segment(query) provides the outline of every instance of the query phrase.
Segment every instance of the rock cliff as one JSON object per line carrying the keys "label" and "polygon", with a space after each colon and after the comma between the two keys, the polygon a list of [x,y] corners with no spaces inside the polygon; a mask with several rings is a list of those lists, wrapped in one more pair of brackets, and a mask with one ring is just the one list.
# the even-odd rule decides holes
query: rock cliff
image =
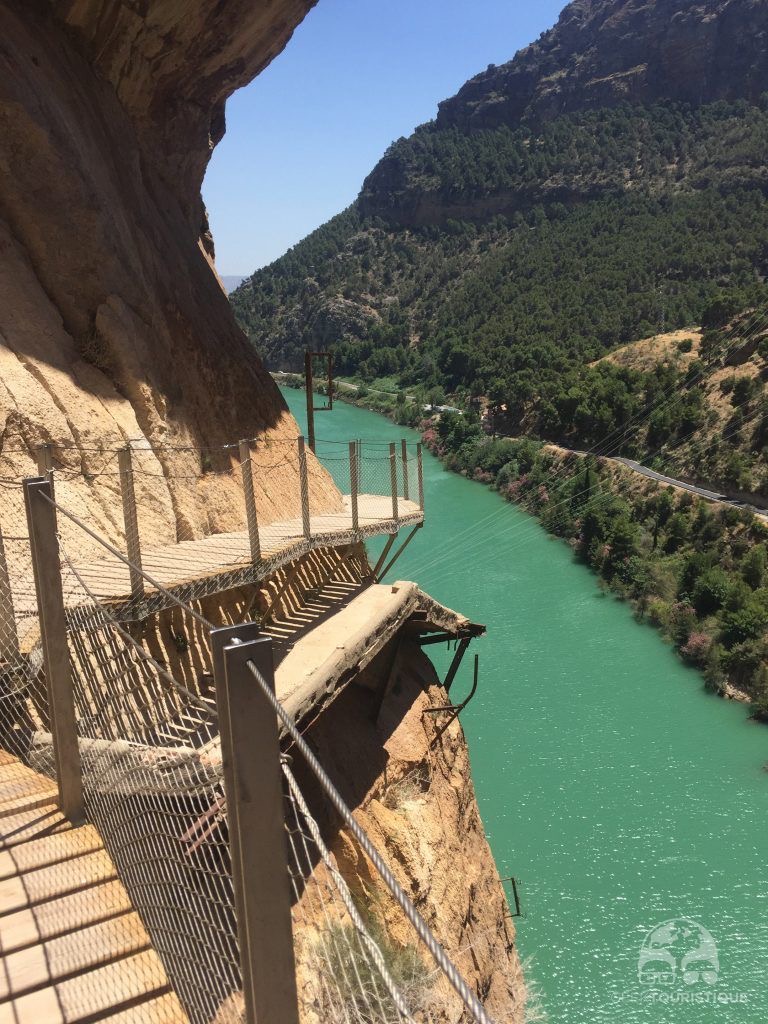
{"label": "rock cliff", "polygon": [[[160,543],[239,527],[238,452],[222,448],[244,436],[263,439],[256,457],[260,521],[294,514],[297,495],[296,423],[236,323],[212,265],[213,249],[199,190],[210,152],[224,131],[224,100],[277,54],[312,3],[308,0],[8,0],[0,8],[0,458],[4,478],[31,473],[38,444],[54,444],[56,497],[113,539],[121,533],[114,450],[130,438],[137,448],[137,498],[147,539]],[[367,720],[322,717],[317,733],[330,745],[329,764],[352,724],[344,769],[366,779],[366,790],[352,794],[383,851],[399,857],[422,889],[431,886],[430,920],[490,1007],[512,1001],[519,1020],[519,968],[500,886],[476,808],[460,726],[453,724],[432,753],[419,721],[424,698],[414,677],[384,731],[372,730]],[[416,802],[429,829],[422,846],[409,810],[382,802],[392,777],[378,778],[388,761],[399,776],[416,764],[435,774],[434,794]],[[337,507],[340,497],[328,474],[312,460],[310,478],[312,511]],[[205,662],[205,635],[170,633],[177,658],[188,652],[190,681]],[[166,661],[167,631],[162,620],[146,624],[144,642]],[[252,594],[229,595],[232,616],[252,614]],[[328,314],[328,330],[349,312],[341,304]],[[363,865],[346,864],[341,848],[337,858],[352,879]],[[24,515],[19,504],[16,516],[3,514],[4,532]],[[444,860],[461,866],[462,873],[446,874]],[[386,920],[399,935],[392,906]]]}
{"label": "rock cliff", "polygon": [[[656,104],[701,106],[719,101],[758,104],[768,89],[768,8],[762,0],[575,0],[564,9],[556,26],[501,67],[492,65],[466,83],[455,96],[440,103],[436,120],[419,128],[411,138],[394,144],[365,180],[358,202],[360,213],[404,226],[442,225],[449,219],[482,221],[499,213],[507,217],[538,203],[560,203],[570,206],[607,194],[617,194],[640,185],[656,189],[664,187],[670,170],[696,188],[703,183],[683,151],[670,150],[668,139],[658,161],[654,152],[659,125],[642,132],[632,158],[623,162],[620,173],[612,174],[604,162],[591,162],[588,138],[601,137],[605,158],[617,139],[626,138],[626,126],[606,117],[582,124],[589,111],[606,111],[625,105],[648,108]],[[758,160],[744,167],[731,146],[728,186],[765,184],[764,164]],[[522,131],[522,149],[508,148],[511,136],[480,139],[482,133]],[[528,176],[516,170],[539,151],[547,155]],[[550,123],[568,114],[581,119],[583,138],[562,122]],[[700,139],[691,139],[688,151],[700,148]]]}
{"label": "rock cliff", "polygon": [[467,82],[454,97],[439,104],[438,127],[456,126],[467,131],[526,121],[533,124],[566,112],[613,106],[624,101],[650,103],[662,98],[697,104],[741,98],[756,102],[768,86],[768,9],[762,0],[575,0],[564,9],[555,27],[504,65],[491,67]]}
{"label": "rock cliff", "polygon": [[[199,189],[212,148],[224,133],[225,97],[254,76],[281,50],[313,0],[190,2],[135,3],[128,0],[7,0],[0,8],[0,133],[0,430],[4,477],[31,472],[30,452],[41,443],[56,442],[58,463],[94,523],[114,536],[114,492],[99,473],[105,461],[99,449],[116,447],[130,438],[159,449],[150,479],[138,497],[153,497],[158,535],[197,534],[225,527],[237,482],[211,500],[210,486],[195,494],[177,481],[199,476],[206,467],[200,451],[261,433],[280,441],[299,432],[276,388],[237,327],[212,265],[213,248]],[[267,515],[283,484],[292,486],[296,465],[288,460],[260,499]],[[313,500],[328,507],[336,501],[336,491],[319,467],[312,467]]]}
{"label": "rock cliff", "polygon": [[[449,700],[426,656],[404,638],[393,670],[393,651],[387,647],[312,727],[308,738],[364,829],[386,858],[399,881],[495,1021],[523,1024],[528,996],[515,943],[516,933],[477,807],[464,734],[458,719],[426,713],[427,708],[445,705]],[[373,929],[381,928],[394,948],[415,950],[423,964],[410,991],[411,1005],[437,1024],[461,1019],[457,999],[415,938],[412,928],[351,835],[340,824],[297,759],[296,767],[339,869],[359,906],[366,908]],[[321,1024],[330,1019],[321,995],[322,969],[299,974],[306,1024]],[[309,954],[301,940],[313,945],[323,924],[317,913],[317,894],[307,889],[297,918],[306,922],[307,933],[298,928],[300,966]],[[376,692],[391,670],[393,676],[383,695]],[[321,874],[314,883],[323,885]]]}

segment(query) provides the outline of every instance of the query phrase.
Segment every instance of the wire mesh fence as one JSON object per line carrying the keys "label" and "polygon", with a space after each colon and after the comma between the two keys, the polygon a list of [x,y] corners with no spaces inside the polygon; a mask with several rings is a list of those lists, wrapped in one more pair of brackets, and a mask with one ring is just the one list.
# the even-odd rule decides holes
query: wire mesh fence
{"label": "wire mesh fence", "polygon": [[[123,937],[127,949],[143,948],[150,939],[161,960],[147,966],[150,983],[161,989],[166,973],[193,1023],[244,1020],[243,981],[217,707],[211,668],[209,632],[215,623],[138,566],[66,506],[54,468],[54,493],[50,499],[57,511],[59,553],[75,710],[77,743],[87,817],[98,829],[110,857],[88,852],[96,885],[88,893],[98,918],[136,909]],[[403,1021],[443,1024],[488,1019],[471,1011],[441,970],[435,969],[418,928],[407,941],[389,936],[384,924],[357,903],[287,762],[283,763],[287,870],[293,895],[292,914],[302,1023],[386,1024]],[[27,537],[11,534],[0,547],[0,622],[6,623],[0,747],[15,748],[42,778],[56,779],[56,762]],[[88,571],[98,552],[109,554],[115,567],[139,572],[145,592],[155,588],[168,601],[167,609],[127,622],[118,606],[94,589]],[[399,472],[399,486],[388,499],[403,498],[409,468],[386,451],[359,462],[372,484]],[[128,896],[113,887],[113,864]],[[76,876],[83,863],[62,868]]]}
{"label": "wire mesh fence", "polygon": [[37,605],[22,489],[18,481],[0,479],[0,747],[23,758],[26,754],[30,733],[37,727],[47,725],[47,705],[40,679],[42,656],[40,645]]}
{"label": "wire mesh fence", "polygon": [[[95,600],[63,549],[69,633],[86,815],[98,828],[120,876],[149,933],[175,989],[193,1023],[207,1024],[242,986],[229,847],[225,828],[221,824],[224,804],[215,699],[212,692],[206,696],[203,683],[195,690],[177,680],[167,667]],[[180,609],[190,634],[201,627],[191,610]],[[44,756],[37,755],[32,763],[43,768]]]}
{"label": "wire mesh fence", "polygon": [[[316,755],[255,664],[247,666],[266,701],[275,711],[305,769],[326,818],[331,808],[332,833],[344,829],[344,844],[355,850],[352,860],[365,865],[360,872],[369,879],[369,896],[365,901],[354,898],[295,777],[288,757],[282,761],[289,807],[286,817],[291,852],[289,871],[296,899],[294,911],[298,972],[307,1007],[318,1015],[312,1019],[361,1023],[415,1021],[424,1024],[457,1024],[474,1021],[490,1024],[490,1019],[477,998],[411,901],[388,864],[360,826]],[[380,896],[372,899],[370,894],[377,889],[377,878]]]}
{"label": "wire mesh fence", "polygon": [[424,498],[421,477],[421,443],[404,439],[386,443],[363,440],[342,441],[320,440],[316,442],[317,456],[330,471],[337,485],[344,495],[350,495],[354,492],[361,496],[369,496],[381,499],[376,508],[386,515],[391,515],[393,497],[397,497],[399,516],[411,515],[416,507],[423,508]]}
{"label": "wire mesh fence", "polygon": [[[286,829],[289,840],[289,871],[294,898],[293,917],[297,972],[303,1024],[466,1024],[486,1018],[476,1016],[465,1004],[430,957],[419,935],[391,898],[386,912],[352,892],[308,805],[288,760],[282,765],[286,783]],[[475,948],[472,955],[484,954]]]}
{"label": "wire mesh fence", "polygon": [[[186,601],[263,577],[315,545],[350,541],[396,530],[402,525],[421,521],[423,500],[419,445],[402,442],[396,445],[318,441],[324,469],[320,470],[300,438],[283,439],[261,438],[213,449],[165,449],[142,442],[80,454],[51,444],[38,457],[66,513],[59,523],[61,534],[86,583],[100,601],[122,603],[121,617],[138,619],[164,605],[157,585],[172,587]],[[92,534],[109,538],[115,550],[106,550]],[[27,592],[25,607],[34,604]]]}

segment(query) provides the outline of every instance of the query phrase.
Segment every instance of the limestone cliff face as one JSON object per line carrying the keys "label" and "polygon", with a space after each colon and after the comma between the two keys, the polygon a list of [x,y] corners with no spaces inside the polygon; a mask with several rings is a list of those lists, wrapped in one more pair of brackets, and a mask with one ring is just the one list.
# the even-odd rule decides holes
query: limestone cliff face
{"label": "limestone cliff face", "polygon": [[492,66],[466,83],[455,97],[440,104],[437,123],[440,127],[457,126],[466,131],[524,122],[532,123],[570,111],[613,106],[622,101],[650,103],[660,98],[697,104],[741,98],[756,102],[768,85],[768,9],[762,0],[575,0],[564,9],[556,26],[503,66]]}
{"label": "limestone cliff face", "polygon": [[[768,6],[761,0],[575,0],[564,9],[555,27],[503,65],[493,66],[466,82],[455,96],[440,103],[436,120],[418,129],[408,142],[393,145],[365,180],[358,202],[360,212],[401,226],[443,225],[449,219],[483,221],[499,213],[507,217],[536,205],[555,202],[570,206],[608,193],[619,194],[641,181],[645,188],[664,185],[664,160],[653,174],[646,165],[644,148],[615,176],[583,159],[575,170],[564,170],[560,159],[528,178],[511,175],[511,183],[495,185],[482,156],[472,168],[472,148],[466,140],[497,129],[541,131],[552,119],[630,104],[649,107],[657,102],[686,104],[695,107],[719,101],[759,102],[768,88]],[[463,159],[471,165],[468,180],[461,184],[462,175],[441,173],[440,135],[460,167]],[[730,168],[731,179],[740,178],[746,187],[766,181],[759,159],[754,166]],[[680,180],[693,170],[678,153]],[[421,144],[427,145],[428,159],[419,157]]]}
{"label": "limestone cliff face", "polygon": [[[114,490],[98,472],[105,460],[97,450],[137,438],[152,446],[170,446],[156,457],[143,497],[157,509],[157,531],[173,536],[178,526],[184,536],[221,528],[236,497],[237,481],[216,487],[181,485],[207,468],[200,453],[182,450],[213,447],[262,433],[278,441],[298,432],[278,392],[237,327],[211,263],[212,248],[200,194],[201,181],[213,146],[224,132],[224,99],[274,58],[312,3],[306,0],[139,3],[122,0],[7,0],[0,8],[0,434],[4,476],[31,472],[30,449],[53,440],[71,491],[79,489],[79,508],[114,535]],[[336,492],[319,467],[314,467],[312,484],[317,505],[334,504]],[[295,478],[295,463],[288,460],[260,497],[267,516],[282,479]],[[213,469],[227,468],[228,458],[215,455]],[[67,454],[67,446],[87,451]]]}
{"label": "limestone cliff face", "polygon": [[[522,1024],[525,1014],[526,991],[515,943],[515,929],[482,824],[471,779],[468,752],[460,723],[442,714],[425,714],[425,709],[449,702],[431,664],[417,646],[402,640],[398,657],[387,647],[311,728],[308,738],[358,820],[494,1020]],[[314,795],[312,810],[321,824],[337,865],[359,906],[366,908],[374,930],[378,924],[396,947],[417,949],[425,968],[423,983],[410,992],[413,1008],[431,1012],[430,1021],[445,1022],[458,1020],[456,996],[440,976],[401,911],[356,842],[327,810],[309,773],[303,774],[297,757],[296,766],[304,793]],[[327,1021],[315,972],[300,973],[305,1022],[315,1024]],[[308,931],[299,934],[300,965],[310,953],[300,942],[317,943],[317,895],[309,887],[296,920],[304,919]],[[321,870],[314,883],[324,884]]]}

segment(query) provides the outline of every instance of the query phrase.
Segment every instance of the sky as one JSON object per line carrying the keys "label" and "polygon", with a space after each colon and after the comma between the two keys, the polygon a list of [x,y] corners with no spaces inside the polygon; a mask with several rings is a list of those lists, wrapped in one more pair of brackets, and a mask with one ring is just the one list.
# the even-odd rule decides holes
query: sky
{"label": "sky", "polygon": [[463,83],[492,63],[500,65],[554,24],[566,0],[320,0],[294,34],[284,51],[253,82],[230,97],[226,107],[227,133],[212,155],[203,190],[215,241],[219,274],[247,275],[276,258],[355,199],[364,179],[393,140],[410,134],[416,126],[435,117],[438,101],[455,94]]}

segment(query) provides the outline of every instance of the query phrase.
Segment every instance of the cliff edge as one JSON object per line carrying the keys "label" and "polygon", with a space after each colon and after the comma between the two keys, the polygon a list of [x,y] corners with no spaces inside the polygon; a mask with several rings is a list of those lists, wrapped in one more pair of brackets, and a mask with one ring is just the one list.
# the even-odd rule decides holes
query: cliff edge
{"label": "cliff edge", "polygon": [[762,0],[653,0],[575,0],[565,8],[555,26],[505,64],[493,66],[468,81],[454,97],[439,104],[438,127],[456,126],[465,131],[490,128],[522,122],[536,124],[552,117],[580,110],[610,107],[626,102],[650,104],[662,99],[699,105],[720,100],[746,99],[757,103],[768,81],[768,13]]}
{"label": "cliff edge", "polygon": [[[277,389],[237,327],[212,264],[213,247],[199,190],[211,151],[224,132],[225,97],[254,77],[283,47],[312,0],[287,0],[255,6],[246,0],[210,5],[201,0],[154,3],[10,0],[0,8],[0,267],[0,438],[5,477],[31,473],[33,449],[54,441],[59,469],[81,474],[81,506],[97,527],[114,536],[114,492],[96,478],[104,461],[101,452],[135,439],[157,451],[150,490],[166,495],[155,526],[162,537],[183,521],[185,537],[232,526],[226,519],[229,494],[179,497],[177,480],[202,475],[200,451],[258,435],[285,440],[299,433]],[[338,495],[323,470],[313,464],[312,481],[314,507],[333,506]],[[279,476],[295,478],[295,464],[288,463],[270,478],[271,494],[280,492]],[[273,503],[267,492],[259,496],[267,519]]]}

